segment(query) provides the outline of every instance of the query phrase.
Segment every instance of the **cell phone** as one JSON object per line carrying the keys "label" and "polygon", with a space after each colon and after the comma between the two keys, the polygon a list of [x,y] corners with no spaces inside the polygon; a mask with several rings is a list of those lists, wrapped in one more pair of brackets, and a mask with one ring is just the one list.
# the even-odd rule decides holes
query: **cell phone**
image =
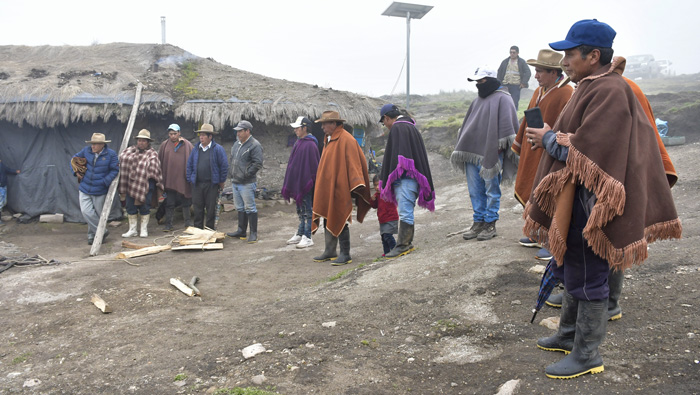
{"label": "cell phone", "polygon": [[543,128],[544,124],[540,108],[535,106],[534,108],[530,109],[524,111],[524,113],[528,127],[535,128]]}
{"label": "cell phone", "polygon": [[[537,128],[543,128],[544,124],[540,108],[535,106],[534,108],[526,110],[524,112],[525,117],[528,127]],[[533,147],[536,144],[532,143]]]}

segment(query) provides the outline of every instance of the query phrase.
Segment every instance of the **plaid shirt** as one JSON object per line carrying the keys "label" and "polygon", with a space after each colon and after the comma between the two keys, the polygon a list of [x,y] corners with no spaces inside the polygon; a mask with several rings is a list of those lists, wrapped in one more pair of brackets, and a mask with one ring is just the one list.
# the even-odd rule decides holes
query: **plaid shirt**
{"label": "plaid shirt", "polygon": [[132,197],[138,202],[144,202],[149,188],[149,179],[155,180],[158,188],[163,190],[161,168],[157,153],[154,149],[150,148],[142,152],[135,146],[131,146],[126,149],[119,155],[120,167],[120,176],[119,193],[128,195]]}

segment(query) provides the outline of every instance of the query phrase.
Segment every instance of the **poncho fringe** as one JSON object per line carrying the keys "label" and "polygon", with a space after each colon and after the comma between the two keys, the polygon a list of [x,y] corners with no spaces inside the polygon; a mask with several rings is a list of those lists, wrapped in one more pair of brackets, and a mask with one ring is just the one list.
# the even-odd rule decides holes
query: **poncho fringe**
{"label": "poncho fringe", "polygon": [[[435,209],[435,193],[431,189],[428,179],[416,169],[415,164],[413,159],[407,158],[398,154],[398,163],[395,170],[389,174],[386,187],[382,185],[382,181],[379,181],[378,187],[381,191],[380,195],[382,199],[391,203],[398,204],[391,185],[405,175],[416,180],[419,186],[418,201],[419,206],[427,209],[433,213]],[[426,194],[432,197],[430,201],[426,201],[424,197]]]}

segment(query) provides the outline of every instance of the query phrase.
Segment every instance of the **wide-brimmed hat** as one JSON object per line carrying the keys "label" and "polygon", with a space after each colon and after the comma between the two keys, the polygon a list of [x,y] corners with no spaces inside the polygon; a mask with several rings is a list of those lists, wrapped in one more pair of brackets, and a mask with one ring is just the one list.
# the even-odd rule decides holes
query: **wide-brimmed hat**
{"label": "wide-brimmed hat", "polygon": [[528,65],[550,69],[556,69],[561,70],[562,68],[560,62],[564,55],[549,49],[541,49],[538,54],[537,59],[530,59],[526,62]]}
{"label": "wide-brimmed hat", "polygon": [[321,118],[320,118],[314,122],[316,123],[329,122],[346,122],[345,120],[340,118],[339,113],[336,111],[325,111],[324,113],[323,111]]}
{"label": "wide-brimmed hat", "polygon": [[150,132],[146,129],[143,129],[139,131],[138,135],[133,138],[138,139],[146,139],[150,141],[153,141],[150,136]]}
{"label": "wide-brimmed hat", "polygon": [[198,133],[205,133],[218,134],[218,132],[214,131],[214,129],[212,125],[207,123],[204,123],[200,128],[200,129],[195,132]]}
{"label": "wide-brimmed hat", "polygon": [[93,133],[93,134],[90,140],[86,141],[86,143],[94,144],[98,144],[102,143],[103,144],[111,142],[111,140],[107,140],[105,139],[105,135],[102,133]]}

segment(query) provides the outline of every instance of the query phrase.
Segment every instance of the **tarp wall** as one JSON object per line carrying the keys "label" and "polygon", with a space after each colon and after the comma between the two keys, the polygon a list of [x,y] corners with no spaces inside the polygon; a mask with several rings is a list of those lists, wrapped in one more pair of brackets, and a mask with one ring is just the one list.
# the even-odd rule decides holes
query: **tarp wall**
{"label": "tarp wall", "polygon": [[[33,217],[48,213],[62,213],[67,222],[84,222],[78,202],[78,182],[71,169],[70,158],[87,145],[85,141],[90,139],[94,132],[104,133],[111,142],[107,145],[117,152],[123,137],[124,125],[118,122],[113,122],[102,124],[75,124],[69,128],[61,127],[38,130],[31,127],[21,127],[0,120],[0,159],[8,166],[22,171],[19,175],[8,177],[8,208],[15,212],[25,213]],[[110,219],[120,218],[121,214],[119,198],[115,198]]]}

